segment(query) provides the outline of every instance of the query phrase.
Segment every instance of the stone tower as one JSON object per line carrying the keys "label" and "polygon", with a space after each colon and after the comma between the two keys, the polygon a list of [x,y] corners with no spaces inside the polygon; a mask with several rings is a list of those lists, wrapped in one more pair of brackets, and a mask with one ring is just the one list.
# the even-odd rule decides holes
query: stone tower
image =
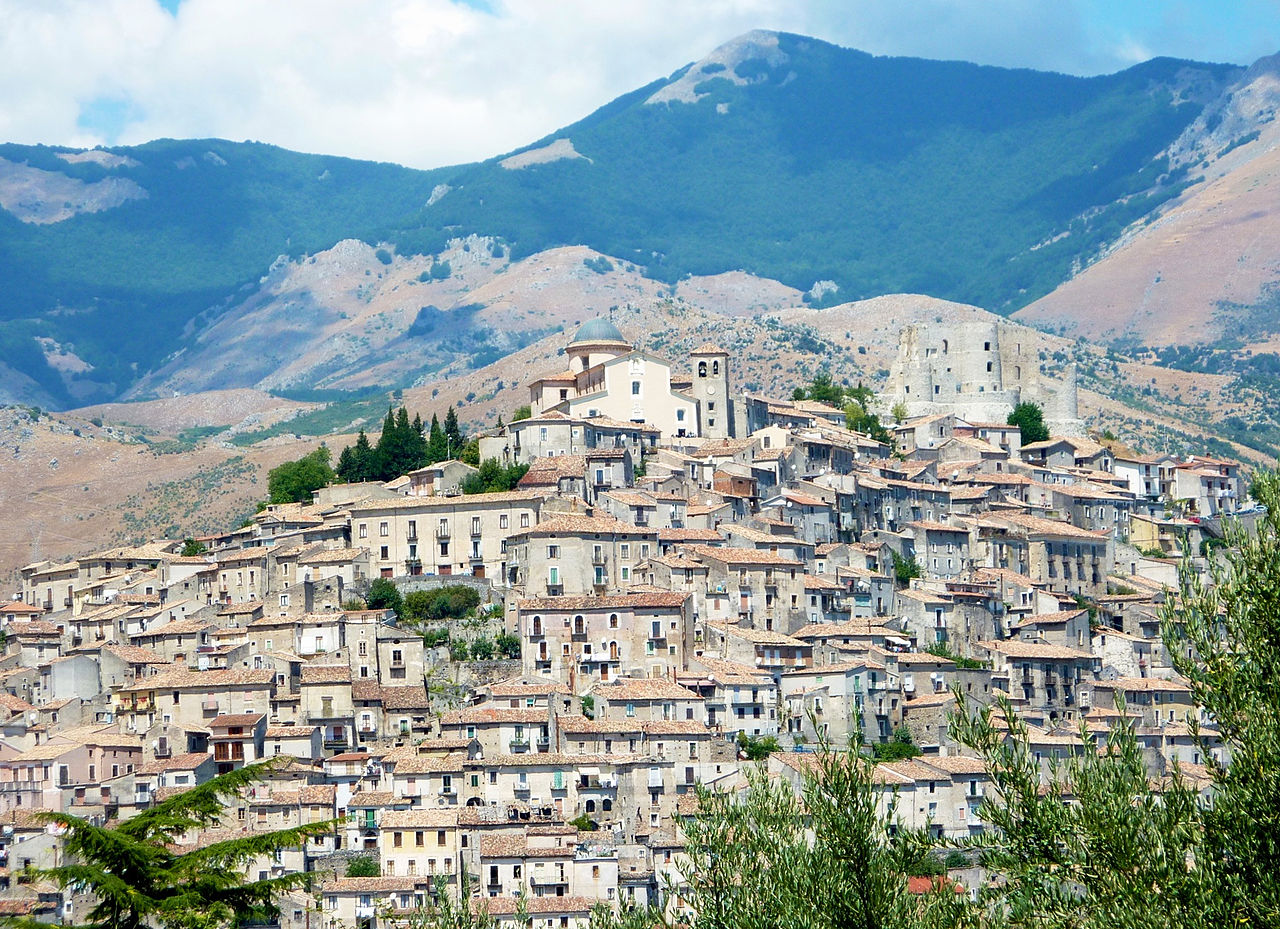
{"label": "stone tower", "polygon": [[728,353],[713,343],[706,343],[691,352],[693,374],[691,394],[698,406],[700,435],[706,438],[726,438],[735,436],[730,390]]}

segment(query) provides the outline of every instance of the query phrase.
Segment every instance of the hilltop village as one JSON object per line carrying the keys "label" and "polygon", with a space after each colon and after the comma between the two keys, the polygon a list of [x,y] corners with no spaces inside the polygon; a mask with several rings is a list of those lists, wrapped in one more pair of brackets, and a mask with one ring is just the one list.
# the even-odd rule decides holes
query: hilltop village
{"label": "hilltop village", "polygon": [[[1028,727],[1036,760],[1049,766],[1122,718],[1134,719],[1151,773],[1205,777],[1190,687],[1174,673],[1160,636],[1160,612],[1183,557],[1204,572],[1228,517],[1251,518],[1245,476],[1232,460],[1140,454],[1088,436],[1077,415],[1074,378],[1051,382],[994,325],[940,334],[912,326],[879,404],[888,430],[878,438],[850,429],[846,411],[820,402],[735,393],[731,355],[707,343],[680,364],[634,349],[609,320],[587,321],[566,346],[567,368],[530,384],[530,415],[480,439],[481,459],[530,466],[513,491],[461,494],[472,466],[450,459],[388,481],[330,485],[309,503],[269,505],[241,528],[202,540],[199,554],[171,539],[23,568],[16,599],[0,608],[5,651],[0,662],[0,912],[77,923],[92,901],[21,873],[61,860],[61,834],[32,813],[66,810],[98,822],[125,817],[216,775],[264,759],[283,759],[226,811],[219,828],[184,837],[189,845],[333,819],[340,826],[250,867],[251,878],[315,871],[313,887],[281,901],[284,927],[395,926],[432,895],[467,885],[502,925],[584,926],[597,903],[679,906],[683,822],[698,786],[734,791],[751,765],[793,784],[818,746],[855,746],[878,759],[878,780],[907,822],[953,838],[981,833],[987,769],[948,736],[957,691],[977,706],[1006,695]],[[425,621],[367,601],[374,584],[421,603],[460,602]],[[1042,407],[1051,437],[1027,443],[1007,414],[1027,401]]]}

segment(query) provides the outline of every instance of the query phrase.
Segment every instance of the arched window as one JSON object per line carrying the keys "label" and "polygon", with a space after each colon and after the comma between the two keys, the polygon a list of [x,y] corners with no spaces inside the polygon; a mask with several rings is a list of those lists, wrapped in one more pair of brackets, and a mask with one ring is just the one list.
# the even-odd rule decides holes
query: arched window
{"label": "arched window", "polygon": [[707,365],[705,361],[700,361],[698,364],[698,377],[703,378],[707,377]]}
{"label": "arched window", "polygon": [[713,360],[712,367],[712,371],[713,375],[718,375],[720,372],[720,368],[718,360]]}
{"label": "arched window", "polygon": [[585,808],[587,813],[595,813],[595,800],[588,799],[585,803]]}
{"label": "arched window", "polygon": [[584,618],[580,615],[574,617],[574,635],[581,635],[585,634]]}
{"label": "arched window", "polygon": [[944,339],[942,342],[942,353],[947,354],[949,349],[949,345],[948,340]]}
{"label": "arched window", "polygon": [[602,801],[602,809],[605,813],[611,811],[612,807],[612,800],[609,798],[604,798]]}

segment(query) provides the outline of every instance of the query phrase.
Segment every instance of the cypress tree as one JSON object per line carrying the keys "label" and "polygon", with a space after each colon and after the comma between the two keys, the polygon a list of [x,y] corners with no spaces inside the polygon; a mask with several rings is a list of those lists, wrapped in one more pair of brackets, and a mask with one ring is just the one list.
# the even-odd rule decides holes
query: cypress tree
{"label": "cypress tree", "polygon": [[443,427],[448,447],[446,454],[456,456],[465,443],[465,438],[459,427],[455,408],[450,406],[447,411]]}
{"label": "cypress tree", "polygon": [[446,459],[450,452],[445,434],[441,428],[437,417],[433,413],[430,430],[430,436],[427,447],[427,463],[432,464]]}
{"label": "cypress tree", "polygon": [[353,460],[354,476],[351,481],[366,481],[372,479],[376,465],[376,456],[374,448],[372,447],[364,430],[360,429],[352,456]]}

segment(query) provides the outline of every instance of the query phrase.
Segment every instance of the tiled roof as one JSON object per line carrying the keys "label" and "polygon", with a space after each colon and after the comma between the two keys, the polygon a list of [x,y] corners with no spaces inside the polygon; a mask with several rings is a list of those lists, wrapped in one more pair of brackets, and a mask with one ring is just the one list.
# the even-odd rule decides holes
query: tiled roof
{"label": "tiled roof", "polygon": [[714,547],[702,545],[689,545],[686,550],[701,559],[716,561],[727,564],[756,566],[757,565],[783,567],[802,567],[802,562],[769,551],[746,548],[736,548]]}
{"label": "tiled roof", "polygon": [[591,688],[591,693],[614,702],[621,700],[703,700],[701,696],[675,683],[659,678],[630,678],[616,679],[607,683],[598,683]]}
{"label": "tiled roof", "polygon": [[661,608],[678,609],[688,600],[691,594],[672,592],[649,592],[647,593],[614,595],[597,597],[556,597],[521,599],[518,603],[518,609],[523,612],[566,610],[578,610],[582,611],[599,610]]}
{"label": "tiled roof", "polygon": [[313,684],[333,684],[350,683],[352,679],[349,665],[304,665],[302,669],[301,681],[302,685]]}
{"label": "tiled roof", "polygon": [[260,721],[264,719],[266,714],[262,713],[246,713],[242,714],[224,714],[214,717],[208,724],[209,728],[238,727],[247,727],[254,726]]}

